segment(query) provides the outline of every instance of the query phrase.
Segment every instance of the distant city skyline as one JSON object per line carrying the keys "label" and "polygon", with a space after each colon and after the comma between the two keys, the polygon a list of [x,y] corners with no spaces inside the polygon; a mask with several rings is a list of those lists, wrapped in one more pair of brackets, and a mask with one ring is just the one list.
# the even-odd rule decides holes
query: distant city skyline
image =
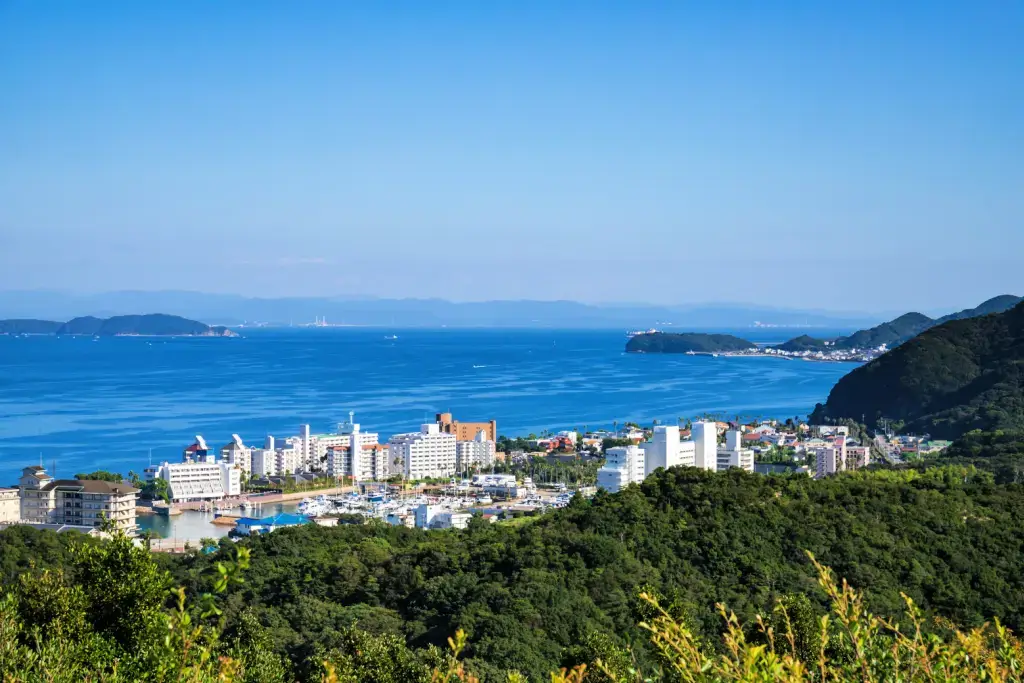
{"label": "distant city skyline", "polygon": [[1024,293],[1016,257],[1024,248],[1024,44],[1024,5],[1017,3],[827,3],[474,2],[421,3],[139,2],[67,3],[44,0],[0,5],[0,290],[192,290],[259,297],[324,296],[443,299],[465,301],[528,299],[671,305],[732,302],[834,311],[955,311],[1001,293]]}

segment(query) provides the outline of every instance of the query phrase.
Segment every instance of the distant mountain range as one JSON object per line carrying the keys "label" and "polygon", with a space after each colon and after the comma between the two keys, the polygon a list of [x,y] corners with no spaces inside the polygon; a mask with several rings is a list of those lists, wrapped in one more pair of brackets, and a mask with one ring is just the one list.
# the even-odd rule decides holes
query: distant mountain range
{"label": "distant mountain range", "polygon": [[67,322],[62,322],[34,319],[14,319],[0,320],[0,334],[17,335],[62,335],[101,336],[206,336],[229,337],[238,335],[225,327],[219,326],[213,327],[202,323],[177,316],[160,314],[117,316],[105,319],[88,316],[75,318]]}
{"label": "distant mountain range", "polygon": [[[1006,311],[1021,302],[1022,298],[1012,295],[1001,295],[986,301],[974,308],[963,310],[935,319],[916,312],[908,313],[871,328],[858,331],[848,336],[822,340],[804,334],[774,347],[781,350],[791,352],[838,350],[874,349],[884,345],[891,349],[904,343],[932,327],[952,321],[969,319]],[[699,353],[741,351],[755,347],[755,343],[729,335],[693,333],[674,333],[656,332],[635,335],[627,342],[625,351],[637,353]]]}
{"label": "distant mountain range", "polygon": [[959,314],[947,317],[948,321],[932,327],[893,350],[844,376],[832,390],[825,404],[816,407],[811,419],[818,422],[846,418],[876,426],[884,417],[906,432],[927,433],[939,438],[955,438],[973,430],[1024,430],[1024,302],[1007,311],[964,320]]}
{"label": "distant mountain range", "polygon": [[881,317],[864,313],[841,313],[734,304],[708,304],[687,306],[615,305],[586,304],[569,301],[500,301],[459,303],[435,299],[250,298],[239,296],[177,291],[139,292],[126,291],[92,295],[74,295],[56,292],[30,291],[26,292],[0,292],[0,318],[42,318],[63,320],[79,316],[109,317],[144,311],[158,311],[228,325],[263,323],[281,325],[309,323],[320,317],[334,324],[392,327],[517,327],[646,329],[650,327],[695,329],[751,327],[758,323],[782,327],[854,329],[877,323]]}

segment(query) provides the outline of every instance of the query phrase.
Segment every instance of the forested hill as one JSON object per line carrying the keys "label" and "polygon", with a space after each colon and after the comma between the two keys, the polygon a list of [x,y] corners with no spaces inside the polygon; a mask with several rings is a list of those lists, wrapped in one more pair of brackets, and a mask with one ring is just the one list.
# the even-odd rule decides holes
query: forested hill
{"label": "forested hill", "polygon": [[31,319],[9,319],[5,320],[0,320],[0,334],[17,335],[27,334],[32,335],[50,335],[55,334],[62,325],[62,323],[54,321]]}
{"label": "forested hill", "polygon": [[905,431],[930,434],[939,438],[955,438],[971,430],[1024,429],[1024,303],[1005,312],[974,318],[951,321],[933,328],[843,377],[832,390],[825,404],[817,406],[812,416],[815,422],[844,418],[866,421],[869,426],[875,426],[881,418],[898,421]]}
{"label": "forested hill", "polygon": [[[228,637],[249,640],[265,655],[286,662],[300,681],[318,680],[319,663],[333,654],[367,646],[361,632],[393,637],[384,651],[396,662],[425,657],[428,645],[442,646],[459,627],[467,632],[466,663],[487,680],[506,680],[505,671],[520,670],[534,680],[548,680],[549,671],[600,656],[606,660],[632,640],[641,666],[650,665],[652,651],[637,624],[647,613],[637,594],[648,590],[713,642],[723,627],[714,603],[725,602],[743,619],[770,612],[776,598],[790,596],[818,612],[827,600],[818,588],[805,550],[866,591],[870,610],[890,616],[902,611],[901,589],[926,610],[970,627],[997,616],[1018,633],[1024,624],[1024,551],[1019,540],[1020,519],[1024,518],[1024,488],[993,484],[990,475],[966,469],[857,473],[816,481],[803,477],[765,477],[738,471],[715,473],[674,467],[618,494],[599,494],[590,502],[577,498],[566,508],[519,525],[489,524],[476,517],[465,532],[428,532],[377,523],[287,528],[241,543],[251,549],[251,566],[221,600]],[[68,551],[75,537],[15,526],[0,533],[0,585],[18,587],[12,577],[31,568],[64,567],[68,586],[82,586],[102,604],[136,597],[134,586],[91,586],[101,574]],[[226,539],[223,553],[156,557],[195,601],[209,589],[217,562],[233,554]],[[84,624],[108,624],[111,618],[104,612]],[[163,602],[167,590],[161,583],[155,600]]]}
{"label": "forested hill", "polygon": [[626,344],[626,352],[633,353],[707,353],[737,351],[742,351],[756,347],[755,343],[727,334],[649,332],[632,336]]}
{"label": "forested hill", "polygon": [[1010,295],[1002,295],[991,298],[974,308],[962,310],[937,319],[933,319],[921,313],[911,312],[869,329],[861,330],[845,337],[840,337],[833,340],[821,340],[805,335],[781,344],[778,348],[788,351],[823,350],[827,348],[844,350],[876,348],[884,344],[890,348],[896,347],[932,327],[954,320],[968,319],[994,313],[1004,312],[1022,301],[1021,297]]}
{"label": "forested hill", "polygon": [[226,327],[212,327],[203,323],[177,316],[162,314],[116,316],[104,319],[89,316],[76,318],[64,323],[40,320],[0,320],[0,334],[40,334],[106,336],[138,335],[143,336],[238,336]]}

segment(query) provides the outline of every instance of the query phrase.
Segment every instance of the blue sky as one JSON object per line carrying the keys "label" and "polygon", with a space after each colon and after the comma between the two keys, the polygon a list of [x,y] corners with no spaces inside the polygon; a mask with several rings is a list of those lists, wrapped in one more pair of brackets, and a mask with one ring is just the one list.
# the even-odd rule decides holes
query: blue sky
{"label": "blue sky", "polygon": [[953,309],[1002,292],[1024,293],[1016,259],[1024,248],[1024,5],[1016,2],[303,2],[62,2],[0,1],[0,289],[188,289],[267,296],[310,295],[434,296],[458,300],[526,298],[673,303],[727,301],[862,310]]}

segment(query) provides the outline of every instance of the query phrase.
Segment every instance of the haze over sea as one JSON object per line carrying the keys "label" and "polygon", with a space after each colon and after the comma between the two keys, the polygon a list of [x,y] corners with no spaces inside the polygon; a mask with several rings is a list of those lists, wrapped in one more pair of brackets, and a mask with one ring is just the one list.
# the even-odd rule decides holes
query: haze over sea
{"label": "haze over sea", "polygon": [[[298,433],[299,424],[309,422],[315,432],[331,431],[353,409],[364,430],[380,432],[382,440],[395,433],[414,431],[437,412],[448,411],[463,420],[497,419],[500,434],[515,436],[548,429],[612,427],[613,421],[669,422],[706,413],[784,418],[808,413],[854,365],[757,358],[625,354],[623,331],[316,328],[308,329],[246,329],[239,339],[114,337],[95,340],[83,337],[0,337],[0,485],[15,482],[22,467],[43,461],[62,478],[99,469],[141,472],[150,459],[179,461],[181,450],[199,433],[218,449],[236,432],[250,445],[260,445],[268,433],[280,438]],[[756,328],[730,331],[755,342],[781,342],[804,331]],[[819,336],[839,334],[846,330],[813,330]]]}

